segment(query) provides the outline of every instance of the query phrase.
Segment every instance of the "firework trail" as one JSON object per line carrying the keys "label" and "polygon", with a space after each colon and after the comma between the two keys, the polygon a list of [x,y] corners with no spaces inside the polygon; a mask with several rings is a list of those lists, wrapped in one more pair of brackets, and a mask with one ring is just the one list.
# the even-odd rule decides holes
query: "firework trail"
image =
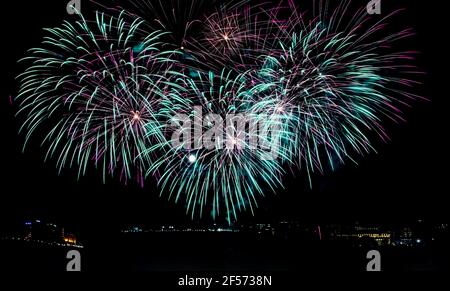
{"label": "firework trail", "polygon": [[[22,60],[31,64],[19,78],[21,85],[19,94],[16,99],[21,104],[18,116],[26,118],[20,130],[26,133],[26,145],[33,134],[42,136],[42,145],[47,145],[46,159],[55,157],[60,172],[64,167],[78,167],[79,176],[84,175],[90,163],[101,170],[104,180],[106,175],[119,176],[121,180],[126,181],[132,178],[142,184],[147,161],[139,154],[147,147],[146,128],[152,125],[157,128],[159,123],[153,118],[159,102],[170,83],[168,77],[172,62],[169,58],[172,52],[160,51],[158,39],[163,33],[155,31],[142,38],[140,28],[143,22],[139,18],[129,19],[122,13],[117,17],[110,17],[97,12],[95,22],[89,22],[82,18],[74,24],[66,22],[59,28],[47,29],[47,35],[42,43],[42,48],[30,49],[30,56]],[[153,130],[152,139],[158,139],[157,130]]]}
{"label": "firework trail", "polygon": [[168,32],[164,37],[165,45],[170,46],[171,49],[179,49],[184,46],[186,37],[194,30],[196,24],[205,11],[206,7],[213,4],[217,1],[191,0],[187,1],[183,0],[134,0],[114,2],[113,8],[110,5],[92,0],[90,1],[103,11],[107,11],[111,14],[121,13],[125,13],[133,17],[138,17],[145,21],[142,27],[149,32],[156,30]]}

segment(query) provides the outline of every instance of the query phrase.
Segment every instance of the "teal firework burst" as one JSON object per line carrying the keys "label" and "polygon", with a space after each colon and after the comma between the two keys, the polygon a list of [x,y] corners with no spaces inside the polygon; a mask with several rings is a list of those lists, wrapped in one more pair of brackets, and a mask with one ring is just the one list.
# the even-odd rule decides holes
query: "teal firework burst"
{"label": "teal firework burst", "polygon": [[77,167],[79,176],[84,175],[90,164],[102,170],[104,180],[107,175],[118,176],[125,182],[132,178],[143,184],[143,175],[148,164],[148,155],[144,159],[140,152],[147,147],[146,143],[160,138],[156,130],[152,130],[153,134],[150,138],[146,133],[146,126],[159,126],[154,117],[159,102],[170,85],[169,77],[173,63],[169,57],[174,52],[161,50],[162,45],[158,39],[165,33],[157,31],[144,35],[140,28],[144,20],[126,17],[123,12],[117,17],[96,13],[96,22],[88,22],[82,16],[74,23],[65,22],[61,27],[46,30],[47,34],[42,43],[42,47],[29,50],[31,55],[23,59],[29,66],[19,78],[21,84],[19,93],[16,99],[19,103],[20,109],[18,116],[25,118],[21,130],[26,136],[26,146],[32,136],[41,139],[41,145],[47,147],[45,158],[55,158],[59,171],[66,167]]}
{"label": "teal firework burst", "polygon": [[289,19],[276,21],[280,24],[271,53],[260,56],[261,64],[260,69],[251,71],[254,85],[253,90],[257,92],[260,111],[271,111],[281,108],[291,114],[284,125],[287,131],[294,133],[283,139],[282,144],[288,154],[292,154],[288,161],[296,160],[296,164],[307,171],[309,178],[314,171],[323,172],[326,167],[333,169],[339,164],[349,160],[356,162],[355,156],[375,151],[372,141],[377,138],[387,140],[388,136],[384,128],[386,121],[403,121],[400,108],[418,97],[409,90],[418,82],[412,81],[418,73],[410,63],[416,53],[409,51],[397,51],[393,43],[412,35],[411,29],[385,35],[381,31],[390,15],[372,24],[364,7],[354,14],[350,16],[349,1],[342,1],[338,7],[329,14],[327,9],[320,7],[318,16],[308,19],[292,5],[289,10],[294,12]]}
{"label": "teal firework burst", "polygon": [[151,167],[148,174],[160,173],[158,180],[162,193],[167,193],[178,202],[185,203],[187,210],[193,218],[196,214],[202,215],[207,208],[215,218],[223,212],[229,222],[236,219],[239,212],[247,209],[253,212],[257,204],[257,196],[262,196],[267,191],[274,191],[276,187],[281,186],[282,167],[277,158],[279,148],[277,146],[278,131],[280,120],[274,115],[260,115],[252,111],[254,104],[253,92],[248,90],[248,79],[242,75],[236,78],[231,77],[232,73],[224,70],[218,75],[211,72],[197,74],[198,78],[180,78],[177,82],[181,85],[169,94],[164,102],[164,109],[160,111],[161,118],[168,121],[164,130],[167,140],[165,145],[154,145],[153,150],[164,149],[165,153]]}

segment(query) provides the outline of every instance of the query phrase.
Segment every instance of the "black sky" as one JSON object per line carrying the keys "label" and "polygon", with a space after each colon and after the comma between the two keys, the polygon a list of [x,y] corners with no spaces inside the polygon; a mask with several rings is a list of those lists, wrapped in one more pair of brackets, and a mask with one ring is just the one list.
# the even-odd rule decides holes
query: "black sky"
{"label": "black sky", "polygon": [[[448,180],[448,89],[449,47],[444,40],[449,35],[445,12],[440,1],[385,1],[383,9],[391,7],[407,7],[401,18],[405,27],[413,27],[417,33],[413,49],[421,52],[418,61],[419,67],[428,74],[423,78],[424,84],[417,92],[424,95],[431,101],[419,101],[406,111],[407,123],[389,127],[392,142],[377,145],[378,153],[360,158],[358,167],[349,163],[333,173],[314,177],[315,187],[310,191],[304,175],[297,171],[295,176],[286,178],[285,189],[260,200],[260,207],[253,218],[249,215],[243,215],[243,220],[274,220],[284,217],[298,218],[314,222],[353,220],[364,220],[390,222],[421,218],[445,220],[448,212],[447,186]],[[182,206],[158,197],[155,186],[151,182],[143,189],[133,185],[125,186],[113,181],[103,186],[100,176],[93,174],[76,181],[76,171],[66,171],[59,176],[52,160],[44,164],[42,151],[37,147],[31,148],[22,153],[23,136],[17,135],[20,120],[14,118],[16,107],[9,104],[9,96],[14,96],[18,90],[14,78],[23,68],[15,62],[25,55],[27,49],[38,45],[43,34],[41,28],[55,26],[71,16],[65,15],[65,1],[43,1],[10,1],[2,4],[1,28],[2,32],[2,57],[0,101],[1,135],[0,216],[2,225],[28,217],[38,217],[68,225],[76,229],[85,230],[107,225],[114,228],[126,223],[189,222]]]}

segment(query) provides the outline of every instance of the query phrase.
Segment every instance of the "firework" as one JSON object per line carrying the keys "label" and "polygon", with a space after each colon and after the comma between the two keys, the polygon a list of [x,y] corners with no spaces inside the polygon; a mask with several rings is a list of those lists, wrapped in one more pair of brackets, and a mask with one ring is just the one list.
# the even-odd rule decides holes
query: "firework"
{"label": "firework", "polygon": [[252,213],[257,203],[257,196],[281,186],[281,177],[283,170],[276,158],[278,151],[277,143],[279,120],[275,114],[265,116],[252,114],[253,100],[252,92],[247,90],[247,80],[244,75],[233,79],[231,73],[224,70],[219,74],[199,72],[196,79],[186,78],[179,79],[180,87],[172,91],[163,102],[165,109],[160,111],[163,116],[159,120],[167,120],[165,131],[168,143],[164,145],[154,145],[153,149],[164,149],[165,153],[153,164],[148,173],[162,173],[158,180],[162,193],[169,192],[171,197],[186,204],[187,210],[193,217],[198,213],[202,216],[204,209],[209,209],[213,217],[219,216],[223,208],[229,222],[236,219],[238,212],[248,208]]}
{"label": "firework", "polygon": [[[163,33],[156,30],[143,37],[140,28],[143,22],[140,18],[128,19],[122,12],[117,18],[97,13],[95,22],[88,22],[81,15],[79,21],[73,24],[66,22],[59,28],[47,29],[47,35],[42,43],[42,48],[30,49],[30,56],[22,61],[32,64],[19,77],[21,85],[17,99],[20,105],[19,116],[26,117],[20,130],[26,133],[26,145],[33,134],[42,136],[42,144],[48,147],[45,159],[55,157],[60,172],[64,167],[78,167],[79,176],[84,175],[90,163],[101,170],[104,180],[106,175],[117,176],[124,181],[133,178],[142,184],[147,161],[140,154],[146,146],[147,128],[151,125],[157,128],[158,124],[154,117],[154,112],[158,107],[158,102],[170,84],[168,78],[172,62],[169,58],[172,52],[161,51],[158,39]],[[153,134],[151,139],[158,139],[157,130],[152,130]]]}
{"label": "firework", "polygon": [[201,20],[202,26],[198,34],[186,38],[185,51],[197,61],[196,67],[205,71],[212,70],[219,72],[224,68],[231,72],[235,72],[236,76],[250,69],[256,68],[258,58],[262,55],[271,53],[273,40],[268,41],[274,34],[270,32],[274,25],[270,20],[265,9],[268,3],[252,4],[247,1],[241,1],[238,6],[229,6],[217,8],[213,13],[203,17]]}
{"label": "firework", "polygon": [[260,58],[262,63],[259,69],[253,73],[255,86],[253,90],[259,92],[260,110],[274,110],[282,108],[292,114],[285,124],[286,130],[295,133],[281,142],[287,153],[295,155],[288,160],[297,159],[296,165],[306,168],[309,178],[314,171],[323,172],[327,163],[333,170],[337,164],[350,160],[355,161],[354,156],[374,151],[373,140],[377,137],[385,141],[389,138],[382,124],[389,120],[398,121],[402,120],[400,107],[417,98],[409,89],[417,82],[412,81],[417,73],[410,63],[416,53],[409,51],[395,51],[392,44],[413,34],[409,29],[387,34],[383,33],[386,22],[394,13],[372,24],[364,6],[355,13],[349,9],[350,1],[342,1],[339,6],[328,15],[328,5],[318,7],[319,15],[309,18],[290,3],[289,11],[293,11],[291,18],[279,19],[273,12],[275,22],[280,24],[270,53]]}

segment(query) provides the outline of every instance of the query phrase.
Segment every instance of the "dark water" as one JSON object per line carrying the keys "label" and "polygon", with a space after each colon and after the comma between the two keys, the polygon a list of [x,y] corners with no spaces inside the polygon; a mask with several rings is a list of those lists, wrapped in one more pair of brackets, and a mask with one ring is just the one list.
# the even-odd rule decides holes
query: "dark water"
{"label": "dark water", "polygon": [[[357,247],[345,242],[329,241],[304,241],[300,239],[285,240],[281,238],[246,236],[242,234],[222,233],[194,233],[143,233],[121,235],[115,239],[89,244],[81,251],[82,259],[82,270],[90,272],[105,271],[152,271],[205,272],[288,272],[311,271],[339,272],[346,271],[365,271],[367,262],[366,255],[371,248]],[[65,271],[67,261],[66,254],[69,249],[48,247],[15,242],[0,242],[0,268],[12,271]],[[381,265],[383,271],[450,271],[450,254],[445,245],[430,245],[422,248],[377,248],[381,253]]]}
{"label": "dark water", "polygon": [[[14,241],[0,241],[0,270],[12,272],[25,272],[30,273],[35,272],[58,271],[65,271],[68,260],[66,258],[67,252],[72,249],[64,247],[56,247],[46,246],[38,244]],[[83,251],[79,252],[83,255]]]}

